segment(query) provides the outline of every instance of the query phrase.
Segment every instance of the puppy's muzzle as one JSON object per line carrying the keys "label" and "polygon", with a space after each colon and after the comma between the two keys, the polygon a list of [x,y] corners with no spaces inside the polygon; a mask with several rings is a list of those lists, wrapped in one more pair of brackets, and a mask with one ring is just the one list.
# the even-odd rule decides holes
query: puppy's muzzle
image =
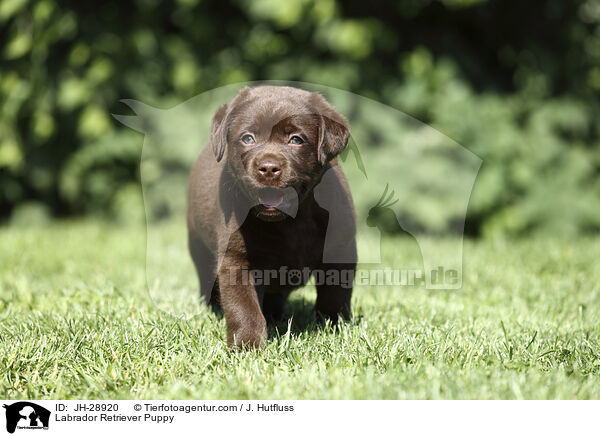
{"label": "puppy's muzzle", "polygon": [[285,170],[285,160],[281,157],[270,153],[268,154],[260,155],[255,158],[253,162],[253,171],[256,181],[264,185],[277,185],[281,180],[283,171]]}

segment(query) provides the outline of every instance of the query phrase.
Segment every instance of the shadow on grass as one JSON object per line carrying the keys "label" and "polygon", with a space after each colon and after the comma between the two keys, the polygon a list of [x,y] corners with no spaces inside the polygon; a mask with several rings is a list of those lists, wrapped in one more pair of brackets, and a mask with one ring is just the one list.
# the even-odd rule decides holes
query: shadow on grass
{"label": "shadow on grass", "polygon": [[[332,329],[331,322],[319,315],[315,310],[314,302],[310,299],[295,296],[287,302],[285,313],[283,319],[276,321],[269,321],[267,325],[269,337],[277,336],[285,334],[289,328],[292,335],[300,334],[304,332],[309,333],[316,333],[323,330],[337,331],[337,329]],[[341,321],[339,323],[347,323],[354,324],[360,321],[360,316],[354,315],[351,320]]]}
{"label": "shadow on grass", "polygon": [[[316,313],[314,302],[301,296],[294,296],[287,301],[283,318],[277,320],[267,319],[267,328],[269,337],[274,337],[284,335],[290,329],[291,334],[296,335],[304,332],[311,333],[315,333],[330,328],[330,323]],[[221,306],[211,306],[213,312],[220,321],[224,316]],[[354,324],[359,322],[361,317],[355,314],[351,320],[341,322]]]}

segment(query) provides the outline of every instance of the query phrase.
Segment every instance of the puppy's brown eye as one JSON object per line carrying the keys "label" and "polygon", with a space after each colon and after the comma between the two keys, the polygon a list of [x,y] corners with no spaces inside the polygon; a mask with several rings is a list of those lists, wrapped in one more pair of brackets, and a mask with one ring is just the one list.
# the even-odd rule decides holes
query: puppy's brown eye
{"label": "puppy's brown eye", "polygon": [[304,142],[302,138],[298,136],[292,136],[289,141],[290,144],[297,145],[303,144]]}
{"label": "puppy's brown eye", "polygon": [[242,142],[247,145],[251,145],[255,143],[255,140],[253,136],[249,134],[245,134],[241,139]]}

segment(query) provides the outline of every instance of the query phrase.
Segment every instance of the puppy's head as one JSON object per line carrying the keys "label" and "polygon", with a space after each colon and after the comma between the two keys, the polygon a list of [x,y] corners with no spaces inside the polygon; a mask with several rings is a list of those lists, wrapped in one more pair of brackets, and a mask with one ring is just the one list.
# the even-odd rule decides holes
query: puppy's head
{"label": "puppy's head", "polygon": [[343,150],[349,137],[348,121],[332,107],[320,94],[289,87],[263,86],[254,88],[245,88],[230,102],[220,107],[212,118],[211,141],[217,162],[226,157],[228,166],[245,193],[257,205],[252,211],[261,219],[272,221],[284,219],[286,215],[280,210],[290,199],[288,194],[293,187],[301,203],[319,180],[328,162]]}

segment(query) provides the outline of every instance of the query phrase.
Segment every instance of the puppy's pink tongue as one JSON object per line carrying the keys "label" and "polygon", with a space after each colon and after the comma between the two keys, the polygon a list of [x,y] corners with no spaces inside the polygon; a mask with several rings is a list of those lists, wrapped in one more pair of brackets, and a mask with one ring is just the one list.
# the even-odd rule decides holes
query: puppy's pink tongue
{"label": "puppy's pink tongue", "polygon": [[259,194],[259,200],[262,205],[269,208],[278,206],[283,202],[284,194],[275,190],[265,190]]}

